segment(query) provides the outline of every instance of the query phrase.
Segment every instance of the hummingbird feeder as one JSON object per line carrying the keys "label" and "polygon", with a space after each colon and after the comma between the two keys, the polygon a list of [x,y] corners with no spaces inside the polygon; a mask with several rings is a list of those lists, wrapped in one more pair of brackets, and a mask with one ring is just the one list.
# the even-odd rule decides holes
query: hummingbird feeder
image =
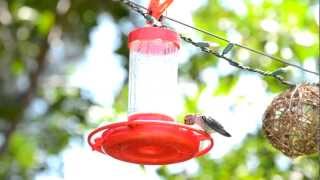
{"label": "hummingbird feeder", "polygon": [[[185,161],[202,155],[208,152],[213,146],[213,141],[209,134],[202,130],[197,129],[175,122],[172,117],[176,115],[176,101],[178,65],[177,56],[180,45],[179,37],[177,33],[164,27],[155,27],[149,25],[133,30],[128,37],[128,43],[130,51],[129,80],[129,94],[128,117],[127,121],[119,122],[100,127],[91,132],[88,137],[88,141],[92,149],[122,161],[140,164],[159,165],[175,163]],[[151,0],[149,8],[149,12],[154,18],[159,19],[162,13],[170,4],[173,0],[167,0],[160,5],[158,0]]]}

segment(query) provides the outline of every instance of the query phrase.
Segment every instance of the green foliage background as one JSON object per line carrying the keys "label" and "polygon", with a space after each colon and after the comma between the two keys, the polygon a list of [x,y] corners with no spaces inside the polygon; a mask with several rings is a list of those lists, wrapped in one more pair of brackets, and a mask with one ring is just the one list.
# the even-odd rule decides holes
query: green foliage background
{"label": "green foliage background", "polygon": [[[71,139],[77,139],[81,141],[84,131],[97,125],[89,123],[87,111],[94,103],[83,90],[68,87],[63,79],[76,67],[77,61],[88,44],[90,30],[97,25],[97,17],[104,13],[110,14],[120,31],[125,22],[132,22],[136,24],[142,24],[142,19],[131,13],[119,3],[111,1],[93,0],[89,1],[81,0],[0,0],[0,179],[11,179],[19,177],[23,179],[33,179],[37,173],[49,170],[48,157],[59,157],[60,152],[67,146]],[[243,0],[248,13],[242,14],[225,6],[223,0],[209,0],[195,12],[193,17],[195,25],[200,28],[211,31],[224,37],[228,37],[228,31],[233,30],[243,35],[241,43],[257,49],[263,50],[268,42],[273,41],[279,46],[278,50],[273,54],[283,58],[282,48],[286,48],[292,51],[293,57],[289,61],[298,64],[302,64],[307,61],[319,61],[319,26],[316,22],[311,9],[319,7],[319,2],[315,0],[261,0],[259,4],[249,0]],[[207,156],[197,159],[201,170],[195,175],[190,175],[183,172],[176,174],[171,174],[167,167],[161,167],[157,172],[165,179],[256,179],[289,179],[298,173],[302,179],[315,179],[319,177],[319,156],[315,155],[296,159],[285,169],[279,168],[276,162],[282,155],[268,144],[259,129],[255,135],[248,135],[241,145],[217,161],[212,160]],[[180,76],[197,84],[199,91],[195,97],[185,97],[185,111],[196,112],[198,98],[206,86],[199,74],[206,68],[216,66],[218,61],[215,57],[199,53],[194,55],[180,67]],[[237,71],[234,73],[219,77],[219,84],[212,90],[214,96],[227,96],[244,72]],[[240,63],[267,71],[273,71],[283,65],[258,56],[252,55]],[[113,110],[118,113],[126,113],[127,99],[127,80],[117,95]],[[311,34],[315,41],[312,45],[306,46],[296,43],[292,33],[303,31]],[[263,78],[267,84],[266,93],[278,93],[287,88],[273,79]],[[279,30],[271,33],[261,29],[260,23],[265,19],[273,19],[279,23]],[[57,39],[61,40],[68,45],[56,63],[51,61]],[[121,40],[122,44],[116,52],[126,58],[122,67],[128,70],[128,51],[126,41],[126,35],[122,33]],[[287,73],[283,77],[296,82],[304,81],[303,76],[295,80],[293,74]],[[251,170],[247,165],[253,157],[259,164]],[[216,42],[223,46],[227,45],[207,36],[202,36],[203,40]],[[236,59],[241,56],[240,50],[236,49],[231,54]],[[23,11],[29,13],[29,16],[21,16]],[[36,112],[39,106],[45,108],[40,112]]]}

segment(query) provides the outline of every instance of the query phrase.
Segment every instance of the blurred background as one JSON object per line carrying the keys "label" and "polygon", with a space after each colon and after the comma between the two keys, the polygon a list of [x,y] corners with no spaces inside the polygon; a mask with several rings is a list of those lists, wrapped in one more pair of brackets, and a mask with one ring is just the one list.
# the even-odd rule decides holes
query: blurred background
{"label": "blurred background", "polygon": [[[212,179],[271,179],[275,180],[288,179],[317,179],[319,175],[319,155],[314,155],[291,159],[283,155],[272,147],[264,137],[261,129],[263,113],[273,98],[287,88],[276,80],[234,68],[225,61],[203,53],[186,43],[182,44],[179,59],[179,110],[182,114],[177,118],[178,122],[185,113],[199,112],[211,115],[224,125],[233,137],[227,138],[214,134],[215,145],[207,156],[168,166],[140,166],[119,161],[91,150],[87,145],[86,138],[90,130],[107,123],[126,120],[128,92],[128,61],[127,34],[136,27],[142,27],[145,23],[144,19],[121,4],[110,0],[0,0],[0,179],[9,180],[32,179],[40,180],[81,179],[166,179],[174,180],[195,179],[207,180]],[[319,72],[319,2],[315,0],[210,0],[191,1],[175,0],[166,13],[166,15],[211,32],[231,40],[285,59],[313,71]],[[245,65],[267,71],[273,71],[285,65],[235,48],[229,56]],[[318,82],[318,77],[293,68],[287,68],[282,77],[295,83],[308,82]],[[217,43],[224,47],[225,43],[170,22],[166,22],[179,32],[200,41],[204,40]],[[139,4],[147,6],[150,1],[134,0]]]}

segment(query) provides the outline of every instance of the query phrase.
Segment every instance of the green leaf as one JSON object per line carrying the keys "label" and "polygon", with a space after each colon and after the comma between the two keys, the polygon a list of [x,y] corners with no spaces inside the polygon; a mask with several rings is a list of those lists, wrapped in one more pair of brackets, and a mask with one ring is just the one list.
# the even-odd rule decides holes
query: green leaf
{"label": "green leaf", "polygon": [[200,72],[205,69],[208,68],[216,66],[218,61],[216,57],[212,55],[208,54],[198,53],[200,54],[196,54],[191,57],[189,62],[185,64],[181,65],[183,66],[179,69],[179,74],[183,75],[181,76],[186,76],[197,82],[199,84],[201,81],[199,77]]}
{"label": "green leaf", "polygon": [[33,140],[29,137],[25,135],[18,132],[17,132],[10,138],[9,147],[9,151],[15,158],[20,165],[22,167],[26,169],[33,167],[36,163],[36,145]]}
{"label": "green leaf", "polygon": [[37,28],[40,34],[44,35],[48,34],[53,25],[54,25],[55,21],[55,17],[53,13],[49,11],[45,11],[41,13],[37,21]]}
{"label": "green leaf", "polygon": [[128,84],[124,85],[118,94],[115,99],[114,104],[113,106],[116,112],[118,113],[122,113],[127,111],[128,103],[128,85],[126,85]]}
{"label": "green leaf", "polygon": [[24,65],[21,60],[20,60],[16,59],[18,60],[13,61],[10,67],[12,73],[16,76],[21,75],[24,71]]}
{"label": "green leaf", "polygon": [[41,142],[40,146],[44,149],[50,154],[56,154],[60,152],[68,143],[69,142],[70,134],[64,129],[55,125],[50,125],[50,126],[44,129],[44,134],[41,135],[41,137],[39,137],[39,142]]}
{"label": "green leaf", "polygon": [[282,92],[290,87],[287,86],[282,84],[277,80],[273,78],[269,77],[264,77],[266,78],[262,78],[267,82],[268,86],[267,87],[267,91],[269,91],[274,93],[278,93]]}
{"label": "green leaf", "polygon": [[224,76],[219,78],[219,81],[218,86],[214,91],[213,95],[217,96],[221,96],[228,95],[232,90],[235,86],[238,81],[239,77],[238,75],[232,74],[230,75]]}

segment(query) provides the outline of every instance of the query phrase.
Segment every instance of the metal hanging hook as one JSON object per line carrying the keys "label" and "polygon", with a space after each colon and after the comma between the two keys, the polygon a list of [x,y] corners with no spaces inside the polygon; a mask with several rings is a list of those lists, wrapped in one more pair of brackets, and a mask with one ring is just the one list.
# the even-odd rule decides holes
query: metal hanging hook
{"label": "metal hanging hook", "polygon": [[165,10],[170,6],[173,1],[174,0],[164,0],[164,2],[162,3],[160,3],[160,0],[151,0],[148,8],[149,14],[158,20],[160,20],[160,18]]}

